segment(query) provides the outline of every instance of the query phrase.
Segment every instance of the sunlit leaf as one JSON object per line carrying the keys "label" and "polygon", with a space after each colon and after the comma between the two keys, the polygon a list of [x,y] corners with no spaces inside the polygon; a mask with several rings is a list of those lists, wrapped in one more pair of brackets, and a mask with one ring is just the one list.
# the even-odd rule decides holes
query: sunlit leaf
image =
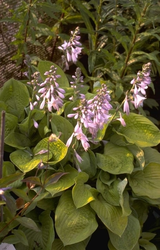
{"label": "sunlit leaf", "polygon": [[83,183],[87,182],[89,176],[84,172],[80,172],[76,178],[75,179],[75,185],[72,190],[72,194],[74,205],[75,203],[76,208],[79,208],[89,203],[93,200],[94,200],[94,195],[93,195],[96,190],[90,187],[92,186]]}
{"label": "sunlit leaf", "polygon": [[150,147],[155,146],[160,143],[160,132],[159,130],[150,120],[143,116],[138,114],[132,113],[128,114],[130,115],[124,115],[123,117],[126,123],[126,127],[121,126],[117,132],[119,134],[123,135],[126,139],[129,142],[135,144],[140,147]]}
{"label": "sunlit leaf", "polygon": [[103,154],[96,153],[97,159],[97,164],[99,168],[110,173],[115,174],[130,173],[132,172],[134,167],[133,164],[133,156],[129,150],[125,147],[121,147],[111,143],[107,143],[105,146],[105,153]]}
{"label": "sunlit leaf", "polygon": [[36,146],[33,151],[34,153],[35,154],[36,154],[42,150],[48,150],[48,148],[50,153],[51,151],[52,157],[52,158],[49,157],[49,159],[43,159],[43,162],[48,162],[52,165],[53,165],[60,161],[66,156],[68,149],[68,147],[59,139],[55,135],[55,139],[51,139],[51,141],[49,137],[48,137],[41,140]]}
{"label": "sunlit leaf", "polygon": [[41,159],[40,158],[36,159],[32,158],[32,157],[29,152],[22,150],[17,150],[15,151],[10,154],[10,158],[13,164],[16,165],[19,169],[25,173],[30,171],[36,167],[37,167],[38,164],[41,163]]}

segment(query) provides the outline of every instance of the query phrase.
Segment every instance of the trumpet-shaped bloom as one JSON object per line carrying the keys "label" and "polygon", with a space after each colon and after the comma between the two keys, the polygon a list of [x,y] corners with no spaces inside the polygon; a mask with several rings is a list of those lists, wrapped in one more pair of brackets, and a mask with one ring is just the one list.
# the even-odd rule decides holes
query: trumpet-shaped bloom
{"label": "trumpet-shaped bloom", "polygon": [[97,94],[93,99],[87,100],[85,98],[81,99],[80,104],[79,106],[74,108],[73,110],[77,112],[68,115],[68,117],[72,117],[77,120],[77,124],[75,127],[74,132],[68,140],[67,145],[68,147],[71,143],[74,136],[78,139],[76,140],[81,140],[82,145],[86,152],[88,150],[89,146],[90,146],[88,142],[89,140],[86,135],[85,136],[82,130],[82,127],[84,127],[86,132],[90,133],[92,137],[92,141],[95,139],[97,134],[98,130],[103,128],[104,124],[106,124],[110,118],[109,111],[112,107],[110,103],[109,104],[110,98],[110,96],[107,90],[107,86],[103,84],[101,88],[97,91]]}
{"label": "trumpet-shaped bloom", "polygon": [[75,125],[74,131],[70,138],[68,140],[66,144],[67,147],[69,147],[72,141],[73,137],[76,137],[77,140],[80,140],[85,151],[87,151],[90,146],[89,142],[88,144],[88,139],[86,135],[83,133],[82,129],[82,125],[77,122],[76,127]]}
{"label": "trumpet-shaped bloom", "polygon": [[143,66],[142,71],[140,71],[137,73],[137,77],[131,81],[131,83],[133,86],[131,92],[131,96],[128,98],[128,96],[126,95],[123,108],[123,111],[127,113],[125,114],[129,114],[129,106],[128,99],[131,101],[136,109],[144,104],[143,103],[143,102],[146,98],[146,90],[151,82],[150,73],[151,69],[151,65],[152,64],[148,63]]}
{"label": "trumpet-shaped bloom", "polygon": [[79,27],[78,27],[74,30],[76,31],[71,31],[71,35],[72,35],[69,41],[64,41],[64,42],[61,46],[57,47],[65,54],[62,57],[62,62],[64,66],[64,69],[67,70],[69,69],[69,62],[77,63],[78,57],[82,50],[82,45],[79,41],[81,37],[77,34],[81,33],[79,31]]}
{"label": "trumpet-shaped bloom", "polygon": [[56,74],[56,68],[53,66],[51,66],[50,70],[44,74],[47,76],[47,77],[44,82],[43,81],[40,85],[40,88],[38,92],[40,95],[39,94],[40,109],[44,109],[44,108],[46,105],[48,109],[51,113],[52,111],[52,109],[57,110],[63,106],[63,100],[65,96],[64,95],[65,92],[64,89],[60,88],[58,83],[57,82],[57,78],[61,77],[60,76]]}
{"label": "trumpet-shaped bloom", "polygon": [[125,127],[126,125],[125,121],[122,117],[122,114],[119,112],[120,117],[116,119],[119,120],[122,126]]}
{"label": "trumpet-shaped bloom", "polygon": [[124,112],[128,115],[130,113],[130,109],[128,99],[126,95],[123,107],[123,112]]}

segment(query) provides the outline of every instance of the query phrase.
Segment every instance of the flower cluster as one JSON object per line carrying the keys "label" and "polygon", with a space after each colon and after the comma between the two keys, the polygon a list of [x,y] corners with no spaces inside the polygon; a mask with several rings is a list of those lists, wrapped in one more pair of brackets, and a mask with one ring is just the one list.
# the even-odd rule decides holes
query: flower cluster
{"label": "flower cluster", "polygon": [[69,118],[73,118],[77,120],[77,124],[76,125],[73,133],[69,139],[68,140],[66,146],[70,146],[71,143],[74,136],[78,140],[80,140],[85,151],[87,151],[90,146],[88,142],[89,140],[85,134],[83,132],[83,126],[87,133],[87,131],[92,135],[92,139],[93,141],[96,137],[98,130],[103,128],[104,124],[106,124],[110,118],[109,111],[112,107],[110,103],[109,104],[110,98],[110,96],[107,90],[107,86],[104,83],[99,90],[97,90],[97,94],[93,99],[87,100],[85,98],[80,101],[80,105],[72,109],[77,112],[68,115]]}
{"label": "flower cluster", "polygon": [[40,109],[42,109],[45,107],[45,103],[46,104],[49,111],[51,112],[53,107],[53,109],[58,111],[63,105],[63,101],[65,90],[59,87],[59,83],[58,85],[57,80],[60,76],[61,75],[57,75],[56,72],[57,68],[54,67],[54,65],[52,65],[49,71],[45,72],[45,74],[47,77],[44,82],[43,81],[40,85],[39,84],[40,88],[38,92],[40,95],[40,100],[42,100],[41,104],[40,105]]}
{"label": "flower cluster", "polygon": [[75,30],[76,31],[71,31],[71,34],[72,36],[68,42],[66,41],[60,46],[58,48],[63,51],[64,55],[62,57],[62,62],[64,66],[64,69],[67,70],[69,69],[69,62],[77,63],[78,55],[81,53],[82,49],[82,45],[79,41],[80,39],[79,32],[80,34],[79,28],[78,26]]}
{"label": "flower cluster", "polygon": [[30,102],[30,110],[33,110],[37,105],[40,109],[44,109],[46,106],[47,108],[47,110],[51,112],[53,107],[53,109],[58,111],[63,105],[63,101],[65,90],[59,87],[59,83],[58,85],[57,80],[60,76],[61,75],[57,75],[56,72],[57,68],[53,65],[49,68],[51,69],[43,74],[47,77],[46,78],[45,81],[40,83],[39,74],[39,72],[35,72],[33,75],[33,79],[34,78],[31,82],[27,83],[33,86],[33,93],[32,100],[34,100],[33,102]]}
{"label": "flower cluster", "polygon": [[129,100],[133,104],[136,109],[144,104],[143,103],[143,102],[146,98],[146,90],[151,82],[150,74],[151,68],[151,63],[148,63],[143,66],[142,71],[140,71],[137,73],[137,77],[132,80],[131,83],[133,86],[130,92],[131,94],[129,97],[127,93],[125,99],[124,101],[123,110],[126,114],[128,114],[130,113]]}

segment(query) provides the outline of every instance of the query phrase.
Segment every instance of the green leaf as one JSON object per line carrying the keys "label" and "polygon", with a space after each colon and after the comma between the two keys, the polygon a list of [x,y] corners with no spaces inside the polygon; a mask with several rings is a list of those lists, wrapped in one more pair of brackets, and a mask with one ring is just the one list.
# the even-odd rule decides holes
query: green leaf
{"label": "green leaf", "polygon": [[94,16],[91,11],[89,11],[81,1],[77,0],[75,2],[81,14],[82,18],[82,19],[84,22],[88,31],[88,33],[92,34],[93,32],[94,34],[94,30],[90,20],[90,18],[92,19],[95,24],[96,22],[96,21],[94,17]]}
{"label": "green leaf", "polygon": [[94,69],[96,61],[96,56],[97,58],[96,51],[90,51],[88,58],[88,62],[89,72],[92,73]]}
{"label": "green leaf", "polygon": [[15,173],[15,166],[9,161],[3,161],[3,169],[2,167],[3,172],[2,176],[5,177],[7,176]]}
{"label": "green leaf", "polygon": [[29,202],[30,200],[27,194],[26,190],[16,188],[12,188],[12,192],[16,194],[17,196],[18,197],[23,199],[24,201]]}
{"label": "green leaf", "polygon": [[103,125],[103,128],[98,130],[97,135],[95,139],[96,140],[100,141],[104,138],[107,127],[108,127],[109,121],[108,122],[108,123]]}
{"label": "green leaf", "polygon": [[109,250],[117,250],[112,244],[110,240],[109,239],[108,246]]}
{"label": "green leaf", "polygon": [[147,232],[142,232],[141,235],[143,239],[145,239],[149,240],[149,241],[153,239],[156,235],[155,233]]}
{"label": "green leaf", "polygon": [[100,194],[95,200],[90,203],[90,205],[97,215],[107,228],[116,234],[120,236],[122,235],[127,225],[128,219],[128,217],[127,216],[123,216],[122,211],[123,210],[119,207],[114,206],[106,202]]}
{"label": "green leaf", "polygon": [[12,114],[18,117],[18,120],[21,120],[21,118],[24,114],[24,109],[29,103],[29,94],[27,88],[24,84],[19,81],[12,79],[10,79],[4,84],[0,91],[0,100],[5,102],[5,103],[7,107],[7,112]]}
{"label": "green leaf", "polygon": [[86,247],[88,240],[83,240],[85,241],[80,242],[70,245],[64,246],[63,243],[60,239],[55,239],[52,246],[52,250],[86,250]]}
{"label": "green leaf", "polygon": [[139,242],[140,246],[144,248],[146,250],[157,250],[157,247],[152,243],[145,239],[140,239]]}
{"label": "green leaf", "polygon": [[20,242],[20,239],[16,236],[18,235],[10,235],[6,237],[5,238],[2,242],[10,244],[16,244]]}
{"label": "green leaf", "polygon": [[57,65],[56,64],[49,61],[40,61],[38,65],[38,69],[41,75],[43,81],[44,79],[45,81],[46,76],[44,76],[44,73],[47,71],[49,71],[51,66],[53,65],[57,68],[56,73],[56,74],[62,76],[56,80],[58,84],[59,84],[61,88],[64,87],[69,87],[69,83],[67,78],[63,70]]}
{"label": "green leaf", "polygon": [[72,189],[72,193],[73,201],[77,209],[91,202],[94,198],[93,192],[96,191],[95,189],[91,188],[91,186],[87,184],[83,184],[88,181],[89,176],[84,172],[80,172],[76,178],[75,179],[75,185]]}
{"label": "green leaf", "polygon": [[23,217],[19,217],[15,219],[17,220],[15,221],[17,221],[22,225],[27,228],[31,229],[36,232],[40,232],[40,230],[37,225],[31,218]]}
{"label": "green leaf", "polygon": [[[68,120],[63,117],[58,115],[52,114],[51,123],[52,132],[56,134],[57,131],[58,132],[60,133],[60,139],[65,143],[66,143],[68,139],[71,135],[72,134],[74,129],[72,125]],[[56,131],[55,130],[55,125],[56,127]]]}
{"label": "green leaf", "polygon": [[7,105],[2,101],[0,101],[0,114],[2,111],[6,111],[7,109]]}
{"label": "green leaf", "polygon": [[121,206],[122,210],[123,216],[128,216],[131,212],[131,210],[129,204],[129,197],[128,193],[125,189],[125,188],[127,184],[127,179],[125,178],[126,179],[122,180],[117,179],[109,186],[103,183],[98,179],[97,182],[96,186],[98,191],[102,194],[103,198],[110,204],[114,206]]}
{"label": "green leaf", "polygon": [[69,165],[66,165],[64,168],[64,173],[68,173],[67,174],[62,176],[58,181],[58,182],[51,184],[48,185],[44,188],[50,193],[51,193],[52,196],[56,195],[55,194],[65,190],[71,187],[74,183],[74,178],[78,175],[78,171],[74,169],[74,168]]}
{"label": "green leaf", "polygon": [[99,176],[100,179],[103,183],[108,185],[109,187],[116,179],[116,175],[109,174],[109,173],[102,170],[101,169]]}
{"label": "green leaf", "polygon": [[27,118],[26,119],[22,121],[23,122],[19,124],[19,129],[21,133],[25,134],[29,134],[29,130],[34,126],[34,120],[37,121],[41,120],[44,116],[45,115],[45,111],[41,110],[38,110],[34,109],[30,111]]}
{"label": "green leaf", "polygon": [[[16,250],[21,250],[21,249],[25,250],[32,249],[44,249],[48,250],[52,249],[52,244],[54,240],[55,236],[54,230],[53,227],[53,220],[50,215],[50,211],[43,211],[37,218],[37,220],[40,225],[37,231],[36,231],[34,227],[33,229],[26,225],[22,226],[21,224],[20,228],[25,234],[27,238],[29,245],[29,247],[26,247],[21,244],[17,244],[16,246]],[[33,219],[32,221],[34,222]]]}
{"label": "green leaf", "polygon": [[143,170],[144,171],[137,171],[133,173],[129,176],[129,183],[133,191],[136,195],[137,196],[141,196],[148,197],[152,199],[156,199],[160,198],[160,164],[152,162],[153,163],[149,163]]}
{"label": "green leaf", "polygon": [[138,147],[135,145],[128,145],[127,147],[131,152],[134,156],[137,162],[137,165],[135,162],[135,166],[138,165],[140,169],[143,169],[145,165],[145,159],[143,150]]}
{"label": "green leaf", "polygon": [[20,149],[24,149],[30,146],[30,142],[29,138],[28,138],[24,135],[20,133],[12,131],[5,139],[4,141],[5,143],[6,144],[14,148]]}
{"label": "green leaf", "polygon": [[90,236],[96,229],[98,225],[96,219],[94,211],[91,209],[89,205],[87,205],[83,207],[77,209],[74,204],[72,199],[72,195],[70,190],[69,190],[65,192],[64,192],[60,198],[55,214],[55,225],[57,233],[62,242],[63,242],[64,246],[77,243],[82,241]]}
{"label": "green leaf", "polygon": [[140,147],[151,147],[155,146],[160,143],[160,132],[159,130],[150,120],[143,116],[138,114],[132,113],[128,114],[130,115],[124,115],[123,117],[126,123],[126,125],[125,127],[121,126],[117,132],[119,134],[123,135],[126,139],[129,142],[135,144]]}
{"label": "green leaf", "polygon": [[93,151],[89,150],[86,152],[82,152],[80,155],[83,161],[80,164],[79,162],[79,166],[81,170],[81,171],[86,172],[89,176],[91,178],[95,176],[96,174],[97,167],[95,153],[94,155]]}
{"label": "green leaf", "polygon": [[25,245],[28,246],[28,241],[25,234],[22,230],[18,229],[19,230],[15,229],[11,232],[17,237],[18,240],[19,238],[19,242],[20,242]]}
{"label": "green leaf", "polygon": [[33,151],[34,153],[34,155],[38,153],[42,150],[48,150],[49,148],[49,151],[52,155],[52,157],[49,161],[44,159],[43,162],[49,162],[50,165],[53,165],[57,163],[63,159],[66,155],[68,150],[68,147],[59,139],[56,136],[52,139],[51,139],[48,137],[41,140],[36,146]]}
{"label": "green leaf", "polygon": [[127,141],[123,135],[118,134],[114,133],[110,138],[110,142],[112,142],[112,143],[117,145],[120,146],[126,146],[131,144],[128,142]]}
{"label": "green leaf", "polygon": [[144,153],[145,160],[146,166],[147,164],[152,162],[157,163],[159,164],[160,162],[160,154],[156,149],[152,148],[145,148],[143,149]]}
{"label": "green leaf", "polygon": [[116,39],[116,40],[120,42],[125,50],[126,53],[128,53],[128,46],[130,43],[130,39],[127,35],[123,35],[123,37],[121,33],[116,31],[115,29],[111,29],[111,33]]}
{"label": "green leaf", "polygon": [[49,184],[53,184],[57,182],[61,177],[67,174],[68,173],[62,172],[58,172],[60,173],[55,173],[49,176],[45,181],[45,186],[48,186]]}
{"label": "green leaf", "polygon": [[57,200],[54,198],[50,198],[52,199],[46,198],[46,199],[42,197],[42,199],[37,202],[37,207],[42,208],[40,209],[46,210],[55,211],[57,204]]}
{"label": "green leaf", "polygon": [[128,224],[124,232],[121,236],[119,236],[116,234],[110,231],[109,232],[110,239],[112,244],[116,249],[117,250],[128,250],[128,249],[132,250],[137,243],[139,239],[140,235],[140,231],[141,231],[140,225],[138,219],[136,218],[131,214],[128,218]]}
{"label": "green leaf", "polygon": [[110,173],[115,174],[130,173],[132,172],[134,167],[133,164],[133,156],[129,150],[127,148],[118,146],[111,143],[107,143],[105,146],[105,150],[104,154],[100,154],[98,153],[96,154],[97,158],[97,164],[99,168]]}
{"label": "green leaf", "polygon": [[43,249],[51,249],[51,247],[55,237],[55,234],[53,224],[53,220],[50,215],[50,211],[45,211],[41,213],[39,217],[39,220],[42,226],[41,228],[42,234],[42,235]]}
{"label": "green leaf", "polygon": [[13,164],[18,167],[21,171],[25,173],[30,171],[36,167],[37,167],[40,162],[41,164],[41,160],[40,158],[36,159],[38,158],[32,158],[29,152],[27,151],[21,150],[17,150],[13,152],[10,155],[10,159]]}
{"label": "green leaf", "polygon": [[2,177],[0,180],[0,188],[1,188],[5,187],[23,177],[23,174],[19,172],[17,172],[15,173],[10,175],[6,177]]}
{"label": "green leaf", "polygon": [[[5,138],[13,131],[14,131],[18,124],[18,118],[16,116],[9,113],[5,113]],[[0,115],[0,129],[1,127],[1,113]]]}

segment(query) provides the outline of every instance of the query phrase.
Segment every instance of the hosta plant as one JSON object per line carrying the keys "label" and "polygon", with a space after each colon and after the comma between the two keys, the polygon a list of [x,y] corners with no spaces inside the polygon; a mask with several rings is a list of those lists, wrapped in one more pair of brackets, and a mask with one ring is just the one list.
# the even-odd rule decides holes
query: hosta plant
{"label": "hosta plant", "polygon": [[[113,47],[95,48],[98,38],[96,33],[89,34],[90,44],[92,51],[83,46],[79,26],[71,34],[69,40],[63,42],[58,48],[62,56],[60,65],[49,61],[38,60],[37,65],[30,65],[26,74],[30,79],[23,81],[12,79],[6,82],[0,91],[1,131],[1,150],[0,193],[1,201],[0,242],[10,243],[15,245],[16,250],[44,249],[49,250],[85,250],[93,234],[102,225],[107,232],[106,247],[110,250],[124,250],[157,249],[152,240],[155,236],[154,232],[145,231],[144,225],[152,208],[160,208],[160,154],[156,148],[160,141],[160,130],[146,115],[143,108],[144,101],[146,101],[148,88],[151,84],[151,74],[156,63],[158,68],[158,60],[155,54],[147,61],[149,53],[146,52],[144,62],[139,69],[133,71],[129,63],[129,58],[136,63],[136,45],[132,46],[133,52],[126,47],[124,51],[111,54]],[[87,28],[93,31],[87,18],[91,8],[80,3],[77,7],[86,23]],[[77,61],[85,49],[88,54],[88,68],[85,72],[82,62]],[[73,75],[67,74],[71,64],[77,64]],[[95,7],[102,8],[102,0],[100,7],[96,5],[96,1],[90,1]],[[122,66],[123,56],[127,58],[126,63]],[[115,17],[116,23],[125,21]],[[112,36],[108,36],[109,41],[112,46]],[[90,17],[96,22],[94,15],[90,13]],[[100,48],[101,52],[102,58],[97,55]],[[133,36],[134,31],[129,25]],[[119,35],[114,33],[115,38]]]}

